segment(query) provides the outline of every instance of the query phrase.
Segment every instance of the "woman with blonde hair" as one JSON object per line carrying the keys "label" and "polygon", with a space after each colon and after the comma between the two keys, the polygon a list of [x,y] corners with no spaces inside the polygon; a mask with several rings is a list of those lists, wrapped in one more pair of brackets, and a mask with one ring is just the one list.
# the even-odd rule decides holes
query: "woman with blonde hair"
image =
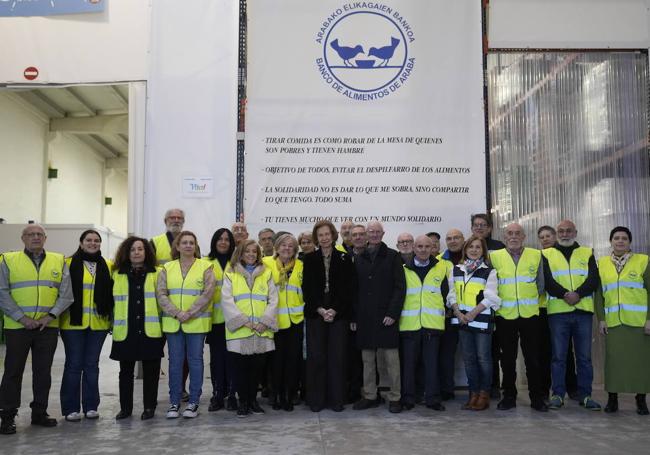
{"label": "woman with blonde hair", "polygon": [[298,251],[298,241],[290,234],[283,234],[278,237],[274,245],[275,253],[273,257],[264,257],[263,262],[272,272],[273,279],[278,291],[278,331],[274,336],[275,347],[271,365],[273,384],[271,403],[275,410],[283,409],[287,411],[293,411],[293,397],[297,391],[301,366],[304,322],[304,303],[302,289],[303,267],[302,261],[296,258]]}
{"label": "woman with blonde hair", "polygon": [[273,332],[277,330],[277,314],[278,294],[274,283],[271,269],[263,265],[261,247],[253,240],[243,240],[234,251],[229,267],[225,270],[222,291],[222,306],[226,327],[226,345],[229,352],[233,353],[236,372],[239,400],[238,417],[245,418],[251,413],[258,414],[265,413],[256,400],[258,386],[267,353],[275,349]]}

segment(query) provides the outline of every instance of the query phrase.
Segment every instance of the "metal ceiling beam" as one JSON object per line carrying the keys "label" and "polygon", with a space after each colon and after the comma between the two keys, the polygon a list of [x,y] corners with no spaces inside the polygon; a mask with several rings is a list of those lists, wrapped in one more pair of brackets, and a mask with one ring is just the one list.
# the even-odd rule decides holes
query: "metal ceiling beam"
{"label": "metal ceiling beam", "polygon": [[90,106],[86,100],[85,100],[79,95],[70,87],[67,87],[62,89],[66,94],[77,102],[81,107],[83,112],[91,116],[95,116],[97,114],[95,109]]}
{"label": "metal ceiling beam", "polygon": [[18,96],[35,107],[48,115],[48,117],[63,118],[66,116],[66,111],[60,106],[37,91],[29,91],[27,92],[15,92]]}
{"label": "metal ceiling beam", "polygon": [[128,114],[119,114],[117,115],[107,115],[91,117],[76,117],[56,119],[52,119],[50,123],[50,132],[66,132],[79,134],[83,133],[88,134],[128,134]]}
{"label": "metal ceiling beam", "polygon": [[127,170],[128,168],[128,158],[124,157],[120,157],[118,158],[106,159],[105,165],[106,169]]}
{"label": "metal ceiling beam", "polygon": [[126,140],[121,136],[123,135],[116,135],[112,137],[117,143],[119,143],[124,153],[128,153],[128,140]]}
{"label": "metal ceiling beam", "polygon": [[96,151],[105,158],[108,159],[119,158],[119,152],[115,150],[109,145],[99,138],[93,135],[87,134],[81,134],[76,136],[78,139]]}
{"label": "metal ceiling beam", "polygon": [[128,101],[119,91],[116,87],[111,85],[112,86],[107,86],[109,90],[115,97],[122,106],[126,109],[128,108]]}

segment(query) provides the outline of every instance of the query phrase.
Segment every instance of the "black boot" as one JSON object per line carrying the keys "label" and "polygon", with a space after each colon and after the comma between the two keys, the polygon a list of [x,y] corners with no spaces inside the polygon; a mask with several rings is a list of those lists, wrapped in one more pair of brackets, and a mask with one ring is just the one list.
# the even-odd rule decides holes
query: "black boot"
{"label": "black boot", "polygon": [[614,413],[618,411],[618,397],[617,393],[609,393],[608,396],[608,401],[604,409],[605,413]]}
{"label": "black boot", "polygon": [[0,411],[0,416],[1,420],[0,425],[0,434],[8,435],[17,433],[16,432],[15,417],[18,411],[14,410],[10,410],[6,411]]}
{"label": "black boot", "polygon": [[642,415],[646,415],[650,414],[650,413],[647,406],[646,399],[646,395],[644,394],[638,394],[635,396],[637,409],[637,414]]}

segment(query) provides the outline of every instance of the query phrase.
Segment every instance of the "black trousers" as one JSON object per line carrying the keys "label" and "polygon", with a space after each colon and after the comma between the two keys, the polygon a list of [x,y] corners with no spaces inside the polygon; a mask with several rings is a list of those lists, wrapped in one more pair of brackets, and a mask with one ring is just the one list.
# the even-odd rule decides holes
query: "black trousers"
{"label": "black trousers", "polygon": [[408,331],[400,332],[401,391],[401,400],[403,404],[415,405],[418,392],[418,367],[421,361],[424,368],[424,389],[425,403],[429,405],[441,401],[440,393],[439,366],[439,356],[441,333],[436,331],[423,329],[416,331]]}
{"label": "black trousers", "polygon": [[348,348],[347,340],[350,323],[346,320],[336,320],[327,323],[320,318],[309,318],[307,322],[307,372],[306,376],[307,404],[312,407],[318,408],[343,406],[345,401],[347,371],[346,373],[347,360],[346,356]]}
{"label": "black trousers", "polygon": [[361,398],[361,392],[363,385],[363,364],[361,352],[356,343],[356,331],[349,330],[348,334],[347,371],[347,397],[348,402],[355,402]]}
{"label": "black trousers", "polygon": [[30,404],[33,416],[46,413],[49,400],[49,393],[51,385],[51,368],[58,341],[58,328],[46,328],[42,330],[10,329],[4,331],[6,342],[6,352],[4,366],[4,372],[0,386],[0,408],[3,413],[14,414],[21,404],[21,398],[22,380],[27,358],[31,349],[32,356],[32,379],[33,400]]}
{"label": "black trousers", "polygon": [[[155,409],[157,406],[157,401],[159,381],[161,365],[161,359],[155,359],[151,360],[142,360],[143,376],[143,399],[144,409]],[[133,409],[134,372],[136,361],[120,361],[119,384],[119,391],[120,407],[123,412],[131,413]]]}
{"label": "black trousers", "polygon": [[298,324],[293,324],[288,328],[280,330],[274,334],[275,350],[272,356],[272,378],[273,392],[278,400],[281,402],[291,401],[297,390],[300,374],[302,355],[303,333],[303,321]]}
{"label": "black trousers", "polygon": [[258,387],[267,357],[266,353],[261,354],[243,355],[236,353],[232,353],[235,365],[237,380],[237,392],[239,396],[240,405],[250,405],[256,400]]}
{"label": "black trousers", "polygon": [[441,391],[448,394],[454,393],[455,383],[455,360],[459,337],[458,332],[458,326],[450,324],[451,318],[445,318],[445,330],[440,337],[439,352],[439,378]]}
{"label": "black trousers", "polygon": [[541,344],[539,316],[534,316],[529,318],[519,318],[508,320],[501,317],[496,318],[496,333],[501,355],[501,364],[503,376],[502,385],[505,397],[516,398],[517,394],[516,381],[516,362],[520,339],[525,364],[530,400],[535,401],[546,399],[547,393],[543,390],[540,363],[540,348]]}
{"label": "black trousers", "polygon": [[211,331],[205,339],[210,348],[210,372],[213,394],[216,398],[222,400],[227,396],[233,396],[236,392],[235,369],[232,353],[228,352],[226,348],[225,329],[225,323],[213,324]]}
{"label": "black trousers", "polygon": [[[540,328],[540,373],[542,380],[542,387],[547,397],[552,385],[551,376],[551,362],[552,354],[550,328],[549,329],[547,310],[546,308],[540,308],[540,314],[539,318]],[[567,392],[571,394],[577,393],[577,378],[573,342],[571,338],[569,340],[566,363],[565,383]]]}

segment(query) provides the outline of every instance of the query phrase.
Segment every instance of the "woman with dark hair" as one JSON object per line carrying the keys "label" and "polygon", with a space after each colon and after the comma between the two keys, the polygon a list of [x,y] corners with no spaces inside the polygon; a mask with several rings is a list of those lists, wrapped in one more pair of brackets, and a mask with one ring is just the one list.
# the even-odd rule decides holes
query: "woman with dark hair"
{"label": "woman with dark hair", "polygon": [[645,394],[650,392],[650,314],[648,310],[648,295],[650,291],[650,269],[648,265],[649,256],[631,251],[632,234],[627,227],[618,226],[611,231],[609,239],[612,247],[611,255],[600,258],[598,266],[601,285],[596,291],[594,302],[601,333],[605,338],[605,388],[609,395],[605,412],[610,413],[618,411],[618,393],[635,393],[637,413],[641,415],[649,415]]}
{"label": "woman with dark hair", "polygon": [[80,421],[82,408],[87,419],[96,419],[100,416],[97,410],[100,402],[99,387],[99,358],[104,341],[111,326],[111,318],[113,311],[111,268],[112,264],[103,258],[100,251],[102,239],[97,231],[90,229],[81,233],[79,246],[76,252],[66,260],[69,266],[74,302],[60,317],[60,332],[64,345],[66,357],[60,393],[62,411],[66,421],[76,422]]}
{"label": "woman with dark hair", "polygon": [[286,411],[293,411],[293,399],[297,391],[300,377],[302,355],[304,319],[304,303],[302,290],[303,272],[303,262],[296,258],[298,253],[298,242],[292,234],[286,233],[279,235],[274,244],[274,256],[263,258],[263,262],[272,272],[273,279],[278,291],[278,307],[277,316],[278,330],[274,337],[275,347],[271,362],[272,378],[272,392],[271,403],[274,410],[284,409]]}
{"label": "woman with dark hair", "polygon": [[473,234],[464,244],[461,262],[454,267],[449,277],[449,292],[447,298],[447,306],[453,310],[454,316],[451,323],[459,326],[459,336],[469,387],[469,399],[462,409],[481,411],[489,407],[492,376],[492,335],[494,331],[494,312],[498,309],[501,300],[498,295],[496,270],[490,265],[488,248],[485,239]]}
{"label": "woman with dark hair", "polygon": [[144,410],[141,415],[142,420],[153,418],[156,409],[161,362],[163,355],[164,340],[162,336],[160,313],[155,294],[155,288],[157,280],[156,257],[151,245],[146,239],[132,236],[126,239],[118,248],[115,260],[113,276],[113,296],[115,303],[113,322],[113,340],[110,358],[120,362],[119,383],[120,412],[114,417],[118,420],[130,417],[133,409],[134,371],[137,360],[142,362],[143,376],[143,398]]}
{"label": "woman with dark hair", "polygon": [[224,408],[224,400],[227,396],[226,408],[233,411],[237,409],[236,389],[234,382],[234,368],[231,356],[229,356],[226,347],[224,314],[221,305],[221,293],[224,272],[230,264],[230,259],[236,247],[234,236],[228,228],[220,228],[213,234],[210,244],[210,252],[206,259],[213,264],[215,280],[215,290],[212,301],[212,327],[206,338],[206,342],[210,347],[210,372],[213,391],[208,411],[216,411]]}
{"label": "woman with dark hair", "polygon": [[195,234],[189,231],[182,231],[172,243],[172,260],[164,264],[164,268],[159,272],[156,291],[158,302],[162,310],[162,330],[167,338],[169,358],[169,384],[170,406],[165,417],[172,419],[180,417],[180,404],[182,393],[183,362],[186,357],[189,368],[189,402],[182,414],[184,418],[197,418],[203,378],[203,348],[206,334],[211,331],[212,314],[211,307],[215,281],[212,263],[201,259]]}
{"label": "woman with dark hair", "polygon": [[257,242],[253,240],[243,240],[236,248],[231,260],[231,266],[225,270],[222,292],[222,302],[226,328],[227,349],[233,356],[237,371],[236,375],[239,399],[238,418],[246,418],[250,413],[265,414],[255,397],[267,354],[275,349],[273,332],[277,331],[277,310],[278,296],[271,272],[262,261],[262,252]]}
{"label": "woman with dark hair", "polygon": [[350,255],[335,249],[338,234],[335,227],[330,221],[322,220],[315,224],[312,233],[313,242],[318,245],[318,249],[304,256],[303,289],[305,305],[304,310],[306,321],[307,347],[307,371],[306,380],[307,402],[313,412],[318,412],[327,407],[336,412],[343,411],[346,394],[346,358],[348,335],[357,288],[355,268]]}

